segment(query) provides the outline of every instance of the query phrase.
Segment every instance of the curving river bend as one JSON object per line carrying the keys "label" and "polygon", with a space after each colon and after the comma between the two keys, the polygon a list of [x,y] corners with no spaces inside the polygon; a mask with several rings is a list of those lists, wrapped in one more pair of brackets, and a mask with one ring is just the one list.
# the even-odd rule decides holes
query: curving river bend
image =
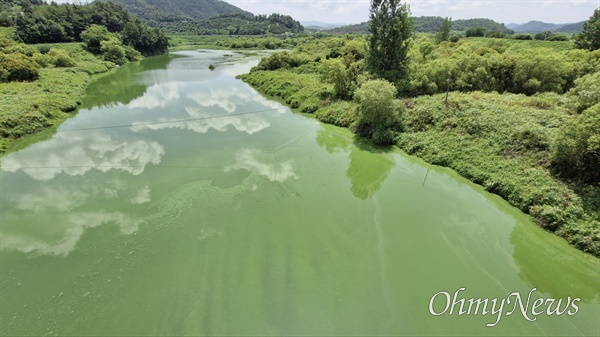
{"label": "curving river bend", "polygon": [[[0,335],[410,335],[600,335],[600,261],[568,246],[564,241],[538,228],[524,214],[446,169],[431,166],[397,151],[371,148],[356,141],[347,130],[325,125],[265,98],[235,77],[257,63],[259,56],[217,51],[182,51],[132,64],[93,81],[79,114],[61,125],[53,136],[2,158],[0,176]],[[527,321],[519,308],[490,328],[498,315],[444,313],[438,316],[430,314],[430,299],[440,291],[452,295],[462,287],[459,298],[505,299],[518,291],[525,301],[533,288],[532,298],[579,299],[577,314],[530,316],[537,320]],[[441,313],[445,306],[443,293],[434,300],[433,312]]]}

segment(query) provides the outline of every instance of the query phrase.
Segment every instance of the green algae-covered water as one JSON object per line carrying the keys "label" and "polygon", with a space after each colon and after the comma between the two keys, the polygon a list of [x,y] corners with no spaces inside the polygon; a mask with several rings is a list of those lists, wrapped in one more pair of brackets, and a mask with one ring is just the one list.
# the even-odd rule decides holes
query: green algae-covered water
{"label": "green algae-covered water", "polygon": [[[65,122],[52,137],[1,158],[0,185],[0,335],[128,336],[133,335],[413,335],[600,335],[600,265],[597,259],[573,249],[562,240],[536,227],[525,215],[448,170],[431,166],[392,149],[374,149],[355,140],[350,132],[320,123],[263,97],[235,77],[257,63],[259,56],[217,51],[184,51],[126,66],[93,82],[79,115]],[[460,299],[488,299],[488,312],[460,310]],[[501,314],[492,314],[491,303],[507,301]],[[544,304],[532,313],[532,302],[539,298]]]}

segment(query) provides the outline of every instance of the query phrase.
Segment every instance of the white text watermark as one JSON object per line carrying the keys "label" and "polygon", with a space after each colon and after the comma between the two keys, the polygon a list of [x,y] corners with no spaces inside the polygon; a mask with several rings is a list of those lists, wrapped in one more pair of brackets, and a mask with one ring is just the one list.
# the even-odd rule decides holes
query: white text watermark
{"label": "white text watermark", "polygon": [[505,298],[468,298],[461,296],[460,292],[467,289],[463,287],[458,289],[453,295],[445,291],[441,291],[433,295],[429,302],[429,313],[435,316],[448,315],[491,315],[495,321],[487,324],[488,327],[493,327],[497,325],[503,316],[509,316],[518,311],[526,320],[533,322],[537,320],[537,316],[544,314],[550,316],[555,315],[560,316],[566,313],[570,316],[574,315],[578,312],[579,308],[576,303],[580,301],[580,297],[571,299],[570,295],[567,299],[541,298],[533,299],[532,295],[537,288],[532,289],[525,298],[517,291],[511,293]]}

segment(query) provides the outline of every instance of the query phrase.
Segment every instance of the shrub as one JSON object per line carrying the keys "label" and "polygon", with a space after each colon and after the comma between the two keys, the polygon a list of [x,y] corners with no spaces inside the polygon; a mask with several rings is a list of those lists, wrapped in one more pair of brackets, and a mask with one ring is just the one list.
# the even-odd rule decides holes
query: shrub
{"label": "shrub", "polygon": [[568,37],[564,35],[554,35],[550,36],[545,40],[550,41],[569,41],[569,37]]}
{"label": "shrub", "polygon": [[533,40],[533,39],[532,35],[523,33],[521,34],[515,34],[513,38],[517,40]]}
{"label": "shrub", "polygon": [[88,50],[95,53],[99,53],[101,48],[101,41],[106,41],[112,36],[109,32],[106,27],[96,24],[92,24],[90,27],[81,33],[81,39],[85,46]]}
{"label": "shrub", "polygon": [[543,32],[537,33],[534,35],[534,39],[537,40],[546,40],[553,36],[553,33],[549,31],[545,31]]}
{"label": "shrub", "polygon": [[485,28],[476,27],[478,28],[471,27],[473,28],[468,28],[465,33],[466,37],[484,37],[486,32]]}
{"label": "shrub", "polygon": [[100,50],[103,54],[103,58],[107,61],[112,62],[116,64],[121,65],[125,64],[127,61],[125,48],[122,45],[121,41],[114,37],[112,37],[107,40],[101,42],[101,46]]}
{"label": "shrub", "polygon": [[43,54],[47,54],[51,49],[49,46],[45,45],[40,45],[36,48],[38,49],[39,53]]}
{"label": "shrub", "polygon": [[574,81],[575,85],[568,93],[576,98],[578,112],[581,112],[586,109],[600,102],[600,72],[596,72],[592,74],[588,74],[581,77]]}
{"label": "shrub", "polygon": [[124,46],[125,52],[125,58],[126,56],[127,60],[132,61],[132,62],[141,60],[143,57],[141,53],[130,46]]}
{"label": "shrub", "polygon": [[0,82],[23,81],[33,81],[39,78],[38,64],[30,57],[17,54],[0,54]]}
{"label": "shrub", "polygon": [[586,182],[595,183],[600,182],[600,103],[599,103],[581,112],[583,113],[575,119],[564,124],[560,129],[556,141],[553,160],[556,167],[561,174],[568,177],[579,179]]}
{"label": "shrub", "polygon": [[375,144],[390,144],[394,142],[394,136],[392,128],[397,129],[399,125],[399,120],[397,114],[398,104],[396,100],[397,90],[394,85],[385,80],[369,80],[356,90],[354,97],[358,105],[359,118],[355,127],[357,134],[372,139]]}
{"label": "shrub", "polygon": [[53,63],[55,67],[72,67],[76,66],[76,64],[67,53],[65,50],[59,49],[54,49],[54,48],[50,50],[48,54],[51,58],[52,62]]}

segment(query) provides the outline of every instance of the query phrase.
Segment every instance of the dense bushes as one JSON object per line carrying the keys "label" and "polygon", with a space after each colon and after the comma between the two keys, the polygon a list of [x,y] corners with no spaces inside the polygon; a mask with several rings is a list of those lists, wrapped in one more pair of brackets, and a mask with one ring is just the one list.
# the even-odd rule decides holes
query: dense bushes
{"label": "dense bushes", "polygon": [[450,90],[469,91],[475,90],[520,93],[531,95],[536,93],[550,91],[563,94],[573,86],[585,56],[571,51],[559,51],[552,48],[532,48],[526,45],[527,41],[513,41],[509,44],[506,40],[465,40],[455,44],[441,44],[437,46],[432,45],[429,38],[420,38],[415,42],[415,46],[411,51],[411,61],[409,74],[410,86],[405,89],[404,94],[415,95],[441,93],[447,89],[448,79],[450,79]]}
{"label": "dense bushes", "polygon": [[583,111],[581,115],[561,127],[557,137],[554,155],[554,162],[558,170],[562,175],[592,183],[596,183],[600,182],[600,103]]}
{"label": "dense bushes", "polygon": [[34,60],[33,56],[38,52],[37,49],[22,44],[18,44],[11,40],[3,38],[0,38],[0,82],[23,81],[35,81],[39,76],[39,66]]}
{"label": "dense bushes", "polygon": [[130,46],[124,46],[118,34],[110,33],[104,26],[96,25],[91,25],[88,29],[81,33],[81,37],[84,44],[89,51],[102,54],[103,59],[114,63],[120,65],[124,64],[128,61],[135,61],[141,59],[141,53]]}
{"label": "dense bushes", "polygon": [[20,54],[6,54],[0,53],[0,82],[23,81],[35,81],[39,76],[38,65],[31,57]]}
{"label": "dense bushes", "polygon": [[312,61],[308,56],[296,53],[289,53],[287,51],[275,53],[267,57],[263,58],[260,62],[253,70],[271,70],[284,69],[296,67],[308,63]]}

